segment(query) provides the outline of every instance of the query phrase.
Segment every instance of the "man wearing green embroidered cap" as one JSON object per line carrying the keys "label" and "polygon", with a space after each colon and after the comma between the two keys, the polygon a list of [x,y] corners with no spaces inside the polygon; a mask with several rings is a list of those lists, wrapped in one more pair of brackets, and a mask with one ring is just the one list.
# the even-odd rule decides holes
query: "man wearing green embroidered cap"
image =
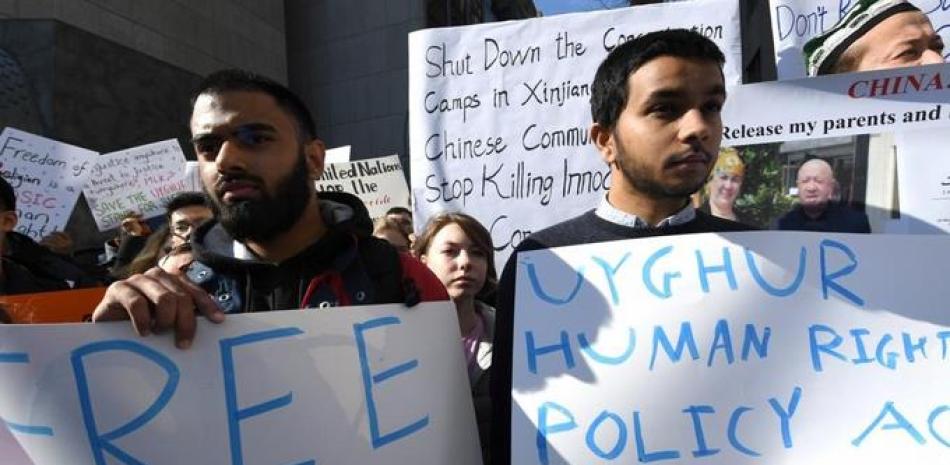
{"label": "man wearing green embroidered cap", "polygon": [[915,6],[906,0],[858,0],[845,16],[829,30],[807,42],[804,47],[807,74],[810,76],[943,63],[943,42],[925,15]]}

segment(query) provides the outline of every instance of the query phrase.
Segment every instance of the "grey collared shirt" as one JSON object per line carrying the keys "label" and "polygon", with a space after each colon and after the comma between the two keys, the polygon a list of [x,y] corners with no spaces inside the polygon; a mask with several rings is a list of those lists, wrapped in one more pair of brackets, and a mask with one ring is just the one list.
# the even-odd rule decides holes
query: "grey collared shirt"
{"label": "grey collared shirt", "polygon": [[595,211],[595,215],[609,222],[619,225],[636,229],[645,229],[666,227],[679,225],[687,223],[693,220],[696,216],[695,208],[689,203],[682,209],[675,214],[664,219],[655,225],[651,225],[635,215],[620,210],[610,204],[605,193],[598,207]]}

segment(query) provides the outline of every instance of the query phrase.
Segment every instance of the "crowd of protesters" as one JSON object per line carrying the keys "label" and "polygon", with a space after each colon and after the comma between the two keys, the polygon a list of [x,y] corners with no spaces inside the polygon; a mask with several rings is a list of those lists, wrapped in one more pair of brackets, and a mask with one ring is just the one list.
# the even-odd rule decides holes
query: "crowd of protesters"
{"label": "crowd of protesters", "polygon": [[[137,334],[172,332],[179,349],[191,346],[199,315],[221,324],[228,314],[288,309],[394,303],[412,306],[424,301],[450,300],[454,306],[486,462],[508,463],[514,287],[514,271],[518,253],[543,248],[631,238],[699,232],[747,230],[733,209],[744,171],[742,160],[733,152],[720,155],[722,124],[719,114],[726,98],[722,69],[724,58],[714,42],[684,29],[650,33],[617,47],[601,64],[591,88],[592,140],[611,171],[611,189],[589,212],[533,235],[520,244],[498,280],[491,236],[482,223],[460,211],[437,215],[414,230],[410,211],[395,208],[374,224],[358,197],[342,193],[316,193],[314,183],[324,169],[324,146],[317,136],[312,116],[299,97],[282,85],[245,71],[229,70],[210,74],[193,94],[189,122],[204,192],[181,192],[168,201],[163,224],[153,230],[140,216],[128,215],[115,238],[105,245],[105,260],[96,267],[82,266],[69,257],[70,237],[59,233],[38,243],[15,231],[17,221],[15,189],[0,178],[0,294],[9,295],[101,286],[106,289],[92,316],[92,321],[129,320]],[[690,197],[710,181],[708,206],[696,209]],[[818,176],[827,188],[834,182],[827,166],[811,163],[821,169]],[[805,203],[804,213],[826,211]],[[495,457],[488,457],[488,445],[495,444]],[[810,195],[826,204],[828,196]],[[0,311],[0,323],[12,321]]]}

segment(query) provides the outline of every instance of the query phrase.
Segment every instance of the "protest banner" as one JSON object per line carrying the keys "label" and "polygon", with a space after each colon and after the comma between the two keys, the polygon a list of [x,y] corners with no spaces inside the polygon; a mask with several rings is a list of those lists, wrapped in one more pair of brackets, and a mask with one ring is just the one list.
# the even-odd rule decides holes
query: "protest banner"
{"label": "protest banner", "polygon": [[[857,0],[770,0],[770,13],[772,25],[772,32],[778,80],[803,78],[806,74],[803,51],[803,47],[808,40],[830,29],[852,8],[857,4]],[[950,4],[945,0],[911,0],[910,2],[920,9],[930,20],[934,29],[943,37],[945,44],[950,42]]]}
{"label": "protest banner", "polygon": [[0,135],[0,174],[15,189],[18,223],[15,230],[37,241],[54,232],[63,230],[76,204],[84,182],[91,173],[91,167],[98,153],[8,127]]}
{"label": "protest banner", "polygon": [[331,163],[326,165],[322,177],[316,181],[317,192],[345,192],[355,195],[361,199],[374,220],[385,215],[386,211],[393,207],[409,208],[409,192],[398,155],[388,156],[342,163]]}
{"label": "protest banner", "polygon": [[9,431],[4,424],[0,423],[0,458],[2,458],[4,465],[35,465],[29,459],[14,437]]}
{"label": "protest banner", "polygon": [[950,267],[950,236],[920,236],[911,241],[899,236],[774,232],[752,232],[659,237],[561,248],[518,255],[513,341],[512,463],[531,464],[668,462],[682,464],[723,463],[879,464],[944,462],[950,445],[950,401],[946,394],[950,381],[950,315],[945,311],[948,294],[944,281]]}
{"label": "protest banner", "polygon": [[144,219],[159,216],[165,213],[164,203],[168,197],[188,189],[186,177],[186,159],[176,139],[167,140],[100,155],[92,166],[92,173],[84,185],[83,190],[99,230],[104,231],[117,227],[129,212],[140,213]]}
{"label": "protest banner", "polygon": [[590,85],[599,63],[617,45],[651,31],[669,28],[689,28],[706,36],[718,44],[726,56],[725,75],[727,84],[741,83],[741,49],[738,2],[734,0],[701,0],[479,25],[411,32],[409,40],[409,91],[411,174],[415,227],[420,229],[431,216],[449,210],[461,210],[474,216],[490,230],[496,250],[496,261],[501,267],[514,246],[530,232],[590,209],[609,186],[608,169],[589,140],[590,112]]}
{"label": "protest banner", "polygon": [[900,205],[900,213],[906,228],[903,232],[916,233],[950,233],[950,152],[950,135],[945,131],[912,131],[895,135],[897,169]]}
{"label": "protest banner", "polygon": [[351,146],[349,145],[343,146],[325,150],[325,164],[344,163],[350,161],[351,151]]}
{"label": "protest banner", "polygon": [[185,161],[185,183],[186,189],[184,190],[195,192],[203,192],[203,187],[197,161]]}
{"label": "protest banner", "polygon": [[481,456],[455,314],[449,302],[425,303],[408,310],[402,305],[367,306],[326,310],[287,311],[234,315],[218,326],[199,320],[198,336],[189,350],[176,350],[171,336],[134,337],[128,322],[76,325],[0,325],[0,413],[36,465],[130,463],[225,463],[322,464],[345,463],[401,464],[478,464]]}
{"label": "protest banner", "polygon": [[[946,127],[950,122],[950,63],[916,67],[823,76],[786,81],[757,83],[731,87],[723,111],[723,145],[729,146],[885,132]],[[770,102],[764,107],[760,102]]]}

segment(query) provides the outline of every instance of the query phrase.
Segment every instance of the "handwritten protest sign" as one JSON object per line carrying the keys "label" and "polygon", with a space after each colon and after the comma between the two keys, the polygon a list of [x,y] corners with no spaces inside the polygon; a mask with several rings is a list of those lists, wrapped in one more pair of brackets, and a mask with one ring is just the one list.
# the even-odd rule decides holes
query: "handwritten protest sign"
{"label": "handwritten protest sign", "polygon": [[591,83],[598,64],[617,45],[651,31],[679,27],[692,29],[714,40],[726,54],[725,76],[728,84],[741,82],[741,49],[738,2],[733,0],[699,0],[598,12],[562,15],[520,21],[418,31],[410,33],[409,80],[410,142],[415,226],[420,229],[431,216],[446,210],[462,210],[478,218],[490,231],[496,248],[496,262],[502,265],[514,246],[530,232],[591,208],[609,185],[608,170],[589,140]]}
{"label": "handwritten protest sign", "polygon": [[140,213],[145,219],[165,214],[164,203],[168,197],[187,189],[186,172],[186,160],[177,140],[171,139],[98,156],[92,168],[92,174],[85,183],[83,190],[98,228],[102,231],[117,227],[129,212]]}
{"label": "handwritten protest sign", "polygon": [[912,131],[895,135],[895,143],[897,151],[897,168],[901,217],[906,224],[906,232],[923,233],[950,232],[950,154],[944,149],[950,147],[950,135],[945,131]]}
{"label": "handwritten protest sign", "polygon": [[325,150],[325,164],[340,163],[350,162],[351,150],[351,146],[349,145],[343,146]]}
{"label": "handwritten protest sign", "polygon": [[527,464],[674,462],[680,464],[724,463],[879,464],[944,462],[950,445],[950,369],[950,317],[945,277],[950,269],[950,237],[918,236],[912,242],[898,236],[885,236],[776,232],[752,232],[661,237],[563,248],[519,254],[513,351],[512,463]]}
{"label": "handwritten protest sign", "polygon": [[[786,81],[749,84],[731,87],[723,111],[723,145],[743,145],[794,140],[943,127],[950,125],[950,63],[917,67],[823,76]],[[762,106],[760,102],[769,102],[769,106]]]}
{"label": "handwritten protest sign", "polygon": [[360,198],[367,207],[370,217],[374,219],[384,216],[387,210],[397,206],[409,208],[409,192],[398,155],[388,156],[342,163],[335,163],[327,164],[322,177],[316,181],[317,192],[345,192],[353,194]]}
{"label": "handwritten protest sign", "polygon": [[[806,76],[803,52],[803,46],[808,40],[830,29],[852,8],[857,4],[857,0],[770,0],[770,7],[773,41],[776,58],[778,79],[795,79]],[[950,4],[947,0],[911,0],[911,2],[927,15],[935,30],[943,36],[944,42],[950,42]]]}
{"label": "handwritten protest sign", "polygon": [[91,151],[8,127],[0,135],[0,174],[15,190],[19,221],[15,230],[38,240],[54,232],[63,230],[74,208],[84,181],[91,173],[91,166],[97,154]]}
{"label": "handwritten protest sign", "polygon": [[14,437],[4,425],[0,424],[0,457],[5,465],[33,465]]}
{"label": "handwritten protest sign", "polygon": [[225,463],[322,464],[345,463],[403,464],[480,464],[479,444],[454,310],[446,303],[428,303],[409,310],[399,305],[235,315],[219,327],[200,321],[195,345],[185,352],[174,348],[170,337],[135,338],[127,321],[114,324],[0,326],[0,412],[36,465],[56,464],[157,463]]}
{"label": "handwritten protest sign", "polygon": [[202,182],[200,178],[200,173],[198,169],[198,162],[194,161],[186,161],[185,166],[185,183],[186,189],[184,190],[195,192],[203,192]]}

